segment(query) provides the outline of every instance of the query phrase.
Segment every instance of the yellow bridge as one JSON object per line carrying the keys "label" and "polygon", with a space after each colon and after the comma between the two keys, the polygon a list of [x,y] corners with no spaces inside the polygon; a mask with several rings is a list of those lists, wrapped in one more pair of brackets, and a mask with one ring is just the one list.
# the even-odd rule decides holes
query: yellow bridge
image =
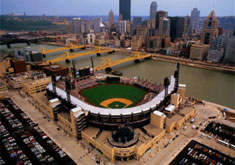
{"label": "yellow bridge", "polygon": [[91,55],[95,54],[100,55],[102,53],[111,53],[115,51],[111,49],[103,49],[100,47],[95,47],[97,48],[93,51],[90,51],[83,53],[70,55],[69,52],[65,52],[65,56],[63,57],[56,58],[52,60],[46,61],[44,62],[47,63],[56,63],[62,61],[67,61],[71,59],[76,58],[83,56]]}
{"label": "yellow bridge", "polygon": [[73,46],[75,45],[71,44],[65,47],[59,48],[57,49],[45,50],[45,48],[41,48],[41,53],[44,55],[51,53],[57,52],[65,50],[70,50],[83,48],[87,47],[83,45],[77,46]]}
{"label": "yellow bridge", "polygon": [[103,64],[100,65],[94,68],[94,71],[100,71],[106,69],[110,69],[114,66],[120,65],[120,64],[132,61],[139,61],[140,59],[149,58],[152,56],[149,54],[142,54],[139,52],[135,52],[134,54],[129,57],[123,59],[111,61],[113,60],[110,58],[106,58]]}

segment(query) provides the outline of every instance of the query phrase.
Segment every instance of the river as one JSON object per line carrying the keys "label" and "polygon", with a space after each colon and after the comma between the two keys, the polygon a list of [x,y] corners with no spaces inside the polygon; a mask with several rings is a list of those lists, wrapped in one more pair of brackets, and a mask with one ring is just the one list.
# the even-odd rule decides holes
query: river
{"label": "river", "polygon": [[[209,101],[235,109],[235,74],[221,72],[204,69],[182,65],[181,64],[180,71],[180,83],[183,83],[187,85],[186,91],[186,95],[203,100]],[[117,70],[122,72],[124,76],[128,77],[132,77],[139,76],[149,80],[150,81],[158,83],[163,83],[163,79],[167,76],[173,75],[174,71],[176,68],[176,63],[158,61],[156,60],[144,60],[136,64],[131,62],[114,67],[113,70]],[[46,50],[58,48],[57,46],[41,45],[36,45],[34,44],[29,47],[24,44],[14,44],[11,49],[20,49],[28,47],[28,49],[33,50],[39,50],[43,46]],[[92,54],[94,62],[95,66],[96,66],[102,63],[107,56],[113,59],[119,59],[124,58],[128,55],[121,55],[116,53],[109,55],[103,55],[100,57],[96,57],[98,56]],[[87,56],[75,59],[76,67],[79,68],[87,66],[91,66],[90,57],[92,56]],[[48,60],[61,56],[65,55],[61,52],[62,53],[46,55]],[[9,50],[4,46],[0,46],[1,50]],[[80,53],[87,50],[80,50],[71,54]],[[67,64],[63,62],[60,63],[67,66],[71,66],[71,64]]]}

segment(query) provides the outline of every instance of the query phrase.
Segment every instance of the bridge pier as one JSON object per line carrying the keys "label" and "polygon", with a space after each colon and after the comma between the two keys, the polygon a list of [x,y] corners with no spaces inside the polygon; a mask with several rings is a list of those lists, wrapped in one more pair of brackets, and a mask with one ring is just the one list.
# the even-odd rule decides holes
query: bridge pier
{"label": "bridge pier", "polygon": [[66,63],[70,63],[70,60],[68,59],[65,60]]}
{"label": "bridge pier", "polygon": [[115,53],[115,50],[113,50],[111,51],[107,53],[109,54]]}
{"label": "bridge pier", "polygon": [[151,59],[151,55],[150,57],[146,57],[145,59]]}
{"label": "bridge pier", "polygon": [[101,54],[99,53],[96,54],[97,56],[101,56]]}
{"label": "bridge pier", "polygon": [[140,61],[141,60],[137,59],[133,61],[136,63],[139,63]]}
{"label": "bridge pier", "polygon": [[112,69],[113,68],[109,67],[104,70],[108,72],[112,71]]}
{"label": "bridge pier", "polygon": [[7,47],[7,48],[11,48],[11,46],[8,42]]}

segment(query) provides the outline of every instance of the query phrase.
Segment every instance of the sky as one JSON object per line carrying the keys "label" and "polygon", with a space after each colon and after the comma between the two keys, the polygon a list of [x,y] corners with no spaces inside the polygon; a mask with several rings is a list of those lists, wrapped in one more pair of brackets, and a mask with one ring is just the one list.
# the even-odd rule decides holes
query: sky
{"label": "sky", "polygon": [[[0,14],[8,14],[13,13],[23,15],[24,11],[28,15],[40,15],[44,14],[49,15],[58,15],[63,16],[78,15],[107,15],[111,8],[115,15],[119,15],[119,0],[0,0]],[[215,10],[217,16],[235,16],[235,0],[155,0],[158,4],[158,10],[163,10],[168,11],[168,15],[173,16],[183,16],[190,15],[192,8],[197,7],[201,12],[201,16],[207,16],[211,10]],[[131,16],[149,16],[150,5],[153,0],[132,0],[131,5]]]}

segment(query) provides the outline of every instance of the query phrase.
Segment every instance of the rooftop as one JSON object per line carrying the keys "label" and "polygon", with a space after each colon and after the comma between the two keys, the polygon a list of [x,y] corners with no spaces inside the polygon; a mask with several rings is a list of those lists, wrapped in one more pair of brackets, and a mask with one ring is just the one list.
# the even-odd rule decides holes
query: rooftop
{"label": "rooftop", "polygon": [[155,111],[152,113],[158,116],[160,116],[165,115],[163,113],[158,111]]}
{"label": "rooftop", "polygon": [[183,119],[184,117],[181,116],[177,114],[171,117],[172,118],[167,117],[166,120],[166,124],[169,125],[173,123],[177,122]]}
{"label": "rooftop", "polygon": [[151,124],[147,125],[143,127],[148,131],[149,134],[153,136],[157,136],[163,132],[164,130],[165,129],[158,128],[155,126]]}
{"label": "rooftop", "polygon": [[175,105],[170,105],[172,104],[168,105],[165,109],[165,111],[171,112],[175,109]]}
{"label": "rooftop", "polygon": [[186,115],[190,113],[195,110],[195,109],[191,107],[187,107],[183,109],[179,112],[179,113],[183,115]]}

